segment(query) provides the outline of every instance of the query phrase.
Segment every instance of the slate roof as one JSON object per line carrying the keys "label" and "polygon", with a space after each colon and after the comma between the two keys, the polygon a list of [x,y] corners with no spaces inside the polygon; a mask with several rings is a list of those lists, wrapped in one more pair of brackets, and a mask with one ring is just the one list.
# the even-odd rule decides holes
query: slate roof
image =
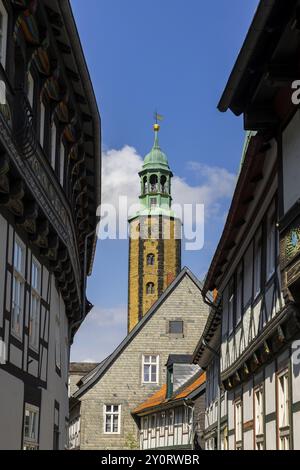
{"label": "slate roof", "polygon": [[169,355],[166,365],[168,367],[174,364],[192,364],[193,355],[179,354],[173,354]]}
{"label": "slate roof", "polygon": [[80,373],[86,374],[93,370],[99,363],[85,363],[71,362],[69,368],[69,373],[72,374],[82,374]]}
{"label": "slate roof", "polygon": [[110,356],[96,367],[89,376],[83,377],[80,382],[82,384],[79,388],[73,395],[74,398],[78,398],[90,389],[105,373],[113,364],[114,362],[126,348],[137,334],[139,333],[156,311],[165,300],[177,286],[186,275],[193,281],[200,291],[202,291],[203,285],[193,273],[185,266],[179,274],[159,298],[153,305],[142,319],[120,344]]}
{"label": "slate roof", "polygon": [[167,385],[165,384],[155,393],[151,396],[143,403],[134,409],[131,413],[137,415],[155,410],[156,408],[174,404],[184,399],[188,399],[195,391],[205,384],[206,380],[206,374],[203,370],[199,371],[176,391],[170,399],[166,399],[167,389]]}

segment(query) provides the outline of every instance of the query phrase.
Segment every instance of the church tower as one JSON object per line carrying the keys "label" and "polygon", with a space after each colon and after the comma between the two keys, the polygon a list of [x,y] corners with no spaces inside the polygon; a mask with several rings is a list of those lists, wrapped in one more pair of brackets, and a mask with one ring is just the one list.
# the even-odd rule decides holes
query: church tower
{"label": "church tower", "polygon": [[173,175],[169,167],[167,157],[160,148],[158,136],[160,126],[155,123],[154,128],[155,139],[153,147],[150,153],[145,157],[142,169],[139,174],[141,183],[140,209],[136,214],[129,218],[130,229],[129,250],[129,277],[128,300],[128,333],[132,330],[169,285],[181,271],[181,221],[177,218],[171,208],[172,199],[171,194],[171,180]]}

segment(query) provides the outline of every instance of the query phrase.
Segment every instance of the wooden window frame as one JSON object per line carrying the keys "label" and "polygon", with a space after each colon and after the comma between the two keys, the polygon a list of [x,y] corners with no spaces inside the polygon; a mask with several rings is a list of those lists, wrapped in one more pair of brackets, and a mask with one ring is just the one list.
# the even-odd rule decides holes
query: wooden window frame
{"label": "wooden window frame", "polygon": [[[159,366],[160,356],[156,354],[143,354],[142,357],[142,384],[158,384],[159,382]],[[156,366],[156,380],[152,382],[152,366]],[[147,382],[145,379],[145,366],[150,366],[149,369],[149,379]],[[156,363],[152,362],[152,357],[156,357]],[[149,362],[145,361],[146,356],[147,357],[151,358]]]}
{"label": "wooden window frame", "polygon": [[[32,350],[38,351],[39,347],[40,327],[41,300],[41,293],[42,271],[42,267],[41,265],[34,256],[32,256],[31,265],[31,287],[30,300],[29,323],[29,345]],[[36,314],[35,324],[36,322],[35,329],[35,341],[32,341],[32,337],[31,332],[32,331],[31,326],[33,307],[33,301],[37,302],[36,303],[35,316]],[[38,285],[33,285],[33,269],[34,265],[37,269],[38,277]]]}
{"label": "wooden window frame", "polygon": [[[285,367],[276,372],[276,405],[277,403],[276,412],[276,420],[277,442],[277,450],[290,450],[292,446],[291,445],[292,422],[291,411],[291,388],[290,384],[291,376],[290,367]],[[288,407],[287,414],[288,420],[288,424],[285,426],[280,426],[280,379],[285,376],[287,376]],[[281,449],[281,438],[287,438],[288,440],[289,449]]]}
{"label": "wooden window frame", "polygon": [[[24,299],[25,295],[26,275],[26,246],[19,237],[15,235],[14,245],[13,262],[13,281],[12,300],[11,323],[11,334],[19,340],[22,340],[23,335],[24,311],[25,303]],[[14,326],[15,308],[14,304],[15,304],[14,296],[15,298],[15,288],[17,282],[20,287],[20,297],[21,305],[17,305],[20,310],[19,332],[18,330],[17,332]],[[19,247],[22,255],[22,265],[19,270],[19,267],[15,265],[16,247],[17,246]]]}
{"label": "wooden window frame", "polygon": [[[243,450],[243,401],[241,396],[234,401],[234,432],[235,450]],[[241,408],[241,439],[237,441],[237,430],[238,432],[237,425],[237,407],[240,406]]]}
{"label": "wooden window frame", "polygon": [[[175,417],[175,411],[174,409],[170,409],[169,411],[168,409],[167,416],[168,434],[169,435],[174,435],[174,431]],[[172,416],[172,418],[170,421],[170,416]]]}
{"label": "wooden window frame", "polygon": [[[103,417],[104,415],[103,430],[104,434],[109,435],[120,435],[121,433],[121,404],[104,404],[103,407]],[[113,418],[114,416],[118,416],[118,429],[117,431],[113,431]],[[107,424],[106,420],[109,415],[110,417],[110,425],[112,430],[107,432],[106,428],[106,424]],[[114,413],[113,408],[111,412],[107,411],[107,407],[110,407],[108,406],[113,407],[118,407],[118,411]]]}
{"label": "wooden window frame", "polygon": [[[26,450],[38,450],[39,446],[39,426],[40,410],[39,408],[28,403],[25,403],[24,410],[24,424],[23,445],[23,449]],[[35,426],[35,430],[36,438],[33,438],[29,436],[25,436],[26,422],[26,412],[33,413],[36,415]]]}
{"label": "wooden window frame", "polygon": [[[255,450],[264,450],[265,448],[265,436],[264,432],[265,426],[265,392],[264,385],[265,384],[261,383],[254,388],[253,395],[253,404],[254,426],[254,446]],[[261,402],[262,410],[261,414],[262,422],[262,428],[263,432],[261,434],[257,434],[257,415],[256,396],[258,392],[261,394],[261,398],[262,404]],[[256,447],[261,447],[262,445],[262,448],[258,448]]]}

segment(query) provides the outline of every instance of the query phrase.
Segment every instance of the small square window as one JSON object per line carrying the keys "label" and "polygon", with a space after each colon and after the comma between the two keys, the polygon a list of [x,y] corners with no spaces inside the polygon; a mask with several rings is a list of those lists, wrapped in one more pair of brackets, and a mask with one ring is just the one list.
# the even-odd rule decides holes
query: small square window
{"label": "small square window", "polygon": [[172,334],[183,334],[183,321],[179,320],[181,321],[170,321],[169,324],[169,333]]}

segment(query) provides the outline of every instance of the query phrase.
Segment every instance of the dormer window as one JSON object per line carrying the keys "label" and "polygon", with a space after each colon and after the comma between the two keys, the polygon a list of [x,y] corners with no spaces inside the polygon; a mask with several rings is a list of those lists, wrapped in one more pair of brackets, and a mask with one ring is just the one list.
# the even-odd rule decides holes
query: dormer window
{"label": "dormer window", "polygon": [[146,287],[146,291],[147,295],[150,295],[155,293],[155,290],[154,283],[150,282],[151,283],[148,283]]}
{"label": "dormer window", "polygon": [[153,266],[155,262],[155,258],[154,254],[148,254],[147,257],[147,265],[149,266]]}

